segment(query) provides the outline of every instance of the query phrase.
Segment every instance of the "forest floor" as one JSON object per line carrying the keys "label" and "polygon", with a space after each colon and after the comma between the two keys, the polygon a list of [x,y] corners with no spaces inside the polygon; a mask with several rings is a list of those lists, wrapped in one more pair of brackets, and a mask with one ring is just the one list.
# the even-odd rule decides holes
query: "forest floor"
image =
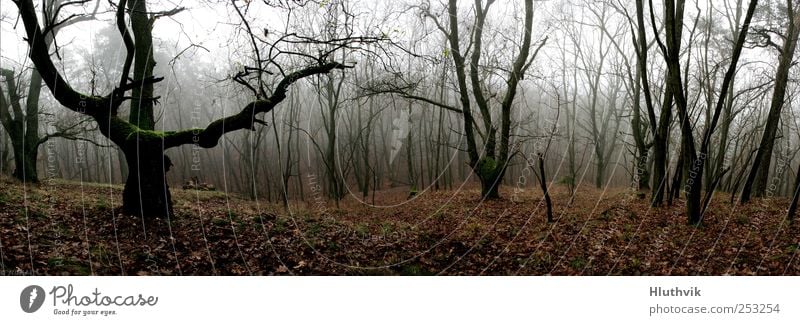
{"label": "forest floor", "polygon": [[426,192],[406,201],[407,191],[381,191],[383,202],[395,200],[397,207],[371,207],[349,197],[338,207],[309,204],[289,209],[222,193],[174,189],[175,215],[171,220],[146,220],[119,214],[121,186],[50,181],[37,186],[25,186],[4,176],[0,181],[0,275],[261,275],[286,274],[387,275],[703,275],[800,275],[800,226],[783,221],[788,198],[758,199],[745,206],[730,205],[729,194],[716,195],[701,227],[687,226],[681,201],[671,207],[649,208],[647,202],[623,190],[608,191],[580,188],[570,207],[567,189],[559,187],[553,191],[555,222],[546,224],[541,193],[534,190],[516,191],[508,186],[501,192],[505,199],[481,201],[477,190]]}

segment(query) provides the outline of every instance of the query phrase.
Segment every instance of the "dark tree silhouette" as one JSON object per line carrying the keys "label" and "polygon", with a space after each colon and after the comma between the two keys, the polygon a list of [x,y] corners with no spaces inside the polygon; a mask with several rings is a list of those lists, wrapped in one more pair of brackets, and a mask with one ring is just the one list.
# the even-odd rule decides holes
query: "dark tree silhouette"
{"label": "dark tree silhouette", "polygon": [[[194,145],[204,148],[214,148],[225,133],[241,130],[254,130],[257,124],[265,124],[258,116],[273,109],[286,98],[289,87],[298,80],[311,76],[351,67],[344,64],[327,60],[329,53],[322,53],[308,66],[290,73],[284,73],[284,69],[274,63],[284,76],[267,96],[260,76],[256,99],[246,105],[237,113],[211,122],[208,127],[173,131],[153,131],[152,115],[148,116],[146,102],[154,101],[149,87],[164,79],[152,76],[152,66],[134,67],[135,73],[141,79],[131,80],[129,74],[136,51],[145,45],[134,43],[124,21],[127,0],[121,0],[117,5],[117,25],[126,44],[127,55],[118,86],[105,96],[91,96],[75,91],[56,68],[49,54],[32,0],[16,0],[30,49],[30,58],[58,103],[71,110],[89,116],[98,124],[98,130],[124,152],[130,171],[123,195],[123,209],[125,213],[146,217],[169,217],[172,212],[171,197],[165,174],[171,165],[170,160],[164,153],[166,149],[186,145]],[[135,97],[139,99],[139,113],[130,115],[137,122],[126,121],[118,116],[118,110],[124,102]],[[141,18],[133,14],[131,19],[137,41],[147,43],[150,35],[138,35],[137,28],[152,28],[152,16],[144,21],[136,22]],[[336,40],[335,48],[342,48],[356,42],[374,41],[378,39],[353,38]],[[143,1],[136,0],[129,7],[135,13]],[[298,38],[303,42],[314,44],[319,42],[308,38]],[[152,56],[152,52],[145,51],[139,57]],[[259,75],[265,72],[263,67],[256,70]],[[125,95],[132,90],[135,96]],[[247,76],[247,70],[238,77]],[[313,56],[300,54],[308,58]]]}

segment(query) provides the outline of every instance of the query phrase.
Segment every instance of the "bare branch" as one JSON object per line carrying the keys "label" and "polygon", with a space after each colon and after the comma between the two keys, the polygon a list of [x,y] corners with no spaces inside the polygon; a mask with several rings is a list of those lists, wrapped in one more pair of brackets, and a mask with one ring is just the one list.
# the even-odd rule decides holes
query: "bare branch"
{"label": "bare branch", "polygon": [[205,129],[191,129],[174,132],[167,132],[164,138],[164,147],[169,148],[187,144],[194,144],[206,148],[211,148],[217,145],[220,138],[226,133],[243,129],[253,129],[254,123],[264,123],[256,118],[257,114],[269,112],[278,104],[286,98],[288,87],[300,79],[319,74],[324,74],[336,69],[340,70],[353,67],[335,62],[312,66],[293,72],[281,80],[270,97],[263,100],[257,100],[248,104],[237,114],[219,119],[211,123]]}

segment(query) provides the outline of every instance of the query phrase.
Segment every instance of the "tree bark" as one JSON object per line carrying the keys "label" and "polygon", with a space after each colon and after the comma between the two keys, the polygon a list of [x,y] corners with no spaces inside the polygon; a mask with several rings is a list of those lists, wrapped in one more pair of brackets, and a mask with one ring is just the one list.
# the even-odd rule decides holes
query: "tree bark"
{"label": "tree bark", "polygon": [[[166,174],[172,164],[169,158],[163,154],[159,144],[142,142],[139,148],[132,146],[125,149],[125,154],[130,171],[123,190],[123,210],[126,214],[139,216],[154,217],[172,217],[173,210],[170,190],[166,180]],[[139,151],[143,148],[149,148],[144,151]],[[161,139],[153,141],[157,142]]]}
{"label": "tree bark", "polygon": [[545,200],[546,208],[546,212],[547,222],[551,223],[554,221],[552,209],[552,201],[549,193],[544,166],[544,158],[542,154],[538,154],[538,169],[540,177],[539,180],[541,189],[542,189]]}
{"label": "tree bark", "polygon": [[[153,71],[156,64],[154,60],[153,49],[152,30],[154,19],[149,18],[145,0],[129,0],[127,3],[135,45],[134,56],[133,76],[134,80],[144,80],[153,76]],[[134,125],[146,130],[154,130],[155,125],[154,112],[154,87],[152,83],[144,83],[133,89],[131,94],[129,122]]]}

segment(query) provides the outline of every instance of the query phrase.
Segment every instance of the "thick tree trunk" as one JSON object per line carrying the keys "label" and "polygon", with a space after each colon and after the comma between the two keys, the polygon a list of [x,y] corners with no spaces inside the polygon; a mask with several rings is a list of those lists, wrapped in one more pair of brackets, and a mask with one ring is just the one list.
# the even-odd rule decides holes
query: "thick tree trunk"
{"label": "thick tree trunk", "polygon": [[500,199],[499,193],[500,179],[480,178],[481,184],[481,194],[483,198],[488,199]]}
{"label": "thick tree trunk", "polygon": [[[668,141],[670,129],[670,124],[672,120],[673,93],[669,84],[666,84],[664,97],[658,123],[657,131],[654,137],[654,182],[652,206],[659,206],[663,204],[664,195],[669,187],[669,181],[667,178],[667,173],[669,162],[668,152],[669,148]],[[671,198],[668,203],[671,205]]]}
{"label": "thick tree trunk", "polygon": [[499,193],[499,188],[503,178],[505,162],[496,160],[490,157],[484,157],[478,162],[476,173],[480,180],[482,197],[486,199],[496,199],[500,198]]}
{"label": "thick tree trunk", "polygon": [[[7,173],[11,170],[9,170],[10,164],[9,153],[11,149],[9,149],[7,140],[4,140],[0,142],[3,145],[0,149],[0,173]],[[1,135],[0,135],[1,138],[3,136]]]}
{"label": "thick tree trunk", "polygon": [[663,203],[664,195],[665,191],[668,186],[667,171],[667,152],[666,141],[661,141],[660,137],[654,137],[653,148],[653,171],[652,206],[661,206]]}
{"label": "thick tree trunk", "polygon": [[171,165],[170,159],[158,148],[154,149],[139,147],[138,156],[136,147],[124,151],[129,168],[129,172],[123,192],[123,209],[126,214],[149,218],[171,217],[173,213],[170,190],[166,180],[166,173]]}
{"label": "thick tree trunk", "polygon": [[[683,145],[681,145],[677,161],[669,188],[668,199],[668,205],[671,206],[674,199],[679,199],[681,191],[683,188],[684,172],[686,168],[684,163],[686,159]],[[665,183],[669,181],[665,181]]]}
{"label": "thick tree trunk", "polygon": [[[166,180],[166,173],[172,165],[170,159],[164,154],[163,141],[161,137],[153,137],[130,134],[128,137],[136,136],[136,141],[128,141],[127,145],[122,147],[128,171],[123,194],[123,209],[125,213],[148,218],[171,217],[173,213],[170,190]],[[144,80],[152,77],[156,63],[154,59],[152,37],[152,28],[155,20],[149,16],[146,1],[142,0],[132,0],[127,2],[131,24],[132,34],[135,42],[134,55],[133,80]],[[130,114],[128,122],[142,130],[151,131],[155,129],[154,106],[154,84],[143,82],[132,89],[130,105]]]}
{"label": "thick tree trunk", "polygon": [[23,182],[30,183],[36,183],[39,181],[38,176],[37,165],[36,165],[39,143],[30,144],[26,143],[23,145],[21,139],[16,140],[12,138],[12,146],[14,153],[14,162],[15,168],[13,175],[15,178]]}
{"label": "thick tree trunk", "polygon": [[602,154],[596,154],[596,157],[597,171],[595,175],[595,187],[599,189],[603,188],[603,184],[605,177],[605,172],[606,164],[603,158],[602,159]]}
{"label": "thick tree trunk", "polygon": [[637,192],[650,189],[649,183],[650,173],[647,164],[649,147],[646,143],[646,128],[643,128],[641,118],[641,107],[640,103],[641,93],[641,84],[639,81],[641,78],[641,72],[637,65],[635,77],[631,82],[635,83],[634,90],[633,115],[631,125],[637,151],[636,150],[634,180],[636,183],[636,188]]}

